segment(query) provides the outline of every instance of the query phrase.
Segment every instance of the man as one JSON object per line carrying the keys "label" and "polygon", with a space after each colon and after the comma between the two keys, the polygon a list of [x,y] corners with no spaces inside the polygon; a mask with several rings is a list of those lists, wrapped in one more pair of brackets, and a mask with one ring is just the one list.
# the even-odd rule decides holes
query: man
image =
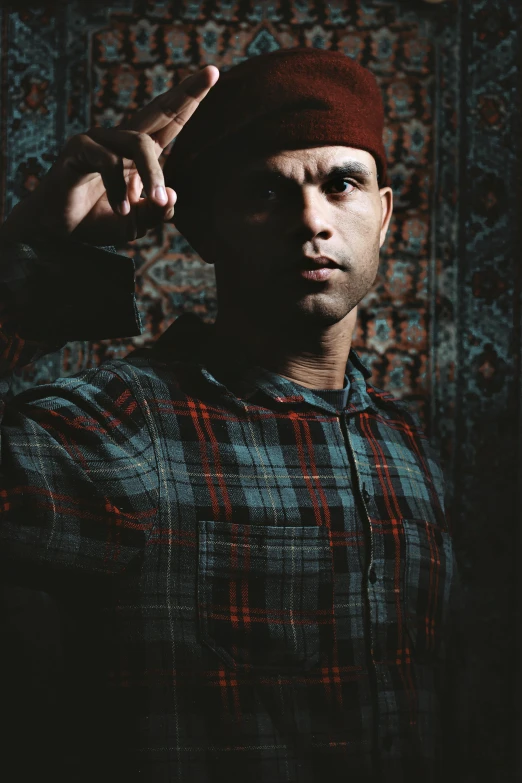
{"label": "man", "polygon": [[[151,103],[126,127],[93,130],[72,140],[34,194],[18,206],[4,226],[4,372],[69,339],[137,334],[131,262],[98,247],[138,236],[158,221],[173,219],[206,261],[216,266],[219,313],[213,328],[183,316],[153,346],[68,379],[24,393],[6,406],[3,423],[2,556],[7,566],[49,590],[64,604],[66,672],[58,748],[67,780],[176,781],[436,781],[440,775],[440,717],[446,622],[453,570],[452,546],[445,519],[442,474],[426,438],[406,406],[371,386],[368,372],[351,347],[358,303],[371,288],[393,208],[382,141],[383,110],[378,88],[370,73],[339,53],[297,48],[248,60],[221,76],[210,66]],[[163,175],[156,159],[182,127]]]}

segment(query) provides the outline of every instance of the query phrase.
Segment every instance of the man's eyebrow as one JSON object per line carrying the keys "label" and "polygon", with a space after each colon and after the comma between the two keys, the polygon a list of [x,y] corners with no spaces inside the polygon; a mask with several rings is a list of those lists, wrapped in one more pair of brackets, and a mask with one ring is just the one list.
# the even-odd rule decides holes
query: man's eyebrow
{"label": "man's eyebrow", "polygon": [[357,161],[350,161],[348,162],[334,166],[326,172],[324,179],[328,180],[333,179],[351,177],[361,177],[367,179],[372,179],[372,172],[367,166]]}
{"label": "man's eyebrow", "polygon": [[[319,175],[318,179],[322,181],[352,177],[369,180],[372,178],[372,171],[366,166],[358,161],[347,161],[347,162],[333,166],[323,174]],[[247,168],[243,173],[243,177],[248,178],[270,178],[277,179],[282,181],[288,179],[280,172],[276,171],[266,164],[262,163]],[[312,176],[307,176],[305,181],[309,183],[316,179]]]}

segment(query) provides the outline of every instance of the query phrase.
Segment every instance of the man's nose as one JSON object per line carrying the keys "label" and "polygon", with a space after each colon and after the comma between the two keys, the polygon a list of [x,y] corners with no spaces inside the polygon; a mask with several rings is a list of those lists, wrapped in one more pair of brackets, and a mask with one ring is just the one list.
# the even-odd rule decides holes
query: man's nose
{"label": "man's nose", "polygon": [[333,235],[333,228],[331,222],[328,203],[324,196],[318,192],[308,191],[302,191],[294,206],[292,217],[290,221],[289,227],[294,234],[296,233],[308,240],[317,237],[328,239]]}

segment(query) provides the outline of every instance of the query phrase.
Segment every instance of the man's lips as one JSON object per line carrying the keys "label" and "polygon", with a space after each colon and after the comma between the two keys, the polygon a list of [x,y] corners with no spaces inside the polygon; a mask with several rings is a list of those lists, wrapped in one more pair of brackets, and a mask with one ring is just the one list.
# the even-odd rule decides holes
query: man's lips
{"label": "man's lips", "polygon": [[317,257],[310,257],[304,256],[299,270],[301,277],[307,280],[319,282],[323,282],[330,278],[334,271],[334,270],[339,268],[339,265],[330,258],[321,256]]}

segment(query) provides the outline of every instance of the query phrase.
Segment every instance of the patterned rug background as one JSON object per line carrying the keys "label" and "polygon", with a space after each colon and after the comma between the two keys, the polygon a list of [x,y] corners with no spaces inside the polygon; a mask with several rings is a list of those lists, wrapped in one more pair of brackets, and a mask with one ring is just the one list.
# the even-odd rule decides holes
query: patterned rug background
{"label": "patterned rug background", "polygon": [[[515,480],[520,474],[520,254],[515,235],[520,217],[520,115],[515,112],[517,84],[516,60],[520,38],[521,8],[508,0],[464,0],[434,5],[418,0],[229,0],[112,0],[109,4],[76,0],[0,10],[2,28],[1,159],[0,203],[4,215],[35,186],[67,138],[94,124],[111,126],[190,73],[211,62],[223,70],[261,52],[297,44],[343,51],[374,71],[382,90],[387,116],[386,143],[396,207],[377,282],[362,304],[354,344],[372,369],[374,383],[404,398],[419,412],[432,439],[441,450],[449,488],[449,507],[459,549],[466,598],[463,616],[467,642],[459,654],[459,724],[467,765],[465,781],[510,781],[514,756],[513,689],[516,572],[513,554],[520,539]],[[169,225],[126,247],[136,264],[139,301],[147,331],[136,340],[75,343],[19,373],[17,389],[79,371],[156,338],[181,311],[192,311],[211,321],[217,311],[212,267],[204,265],[180,234]]]}

